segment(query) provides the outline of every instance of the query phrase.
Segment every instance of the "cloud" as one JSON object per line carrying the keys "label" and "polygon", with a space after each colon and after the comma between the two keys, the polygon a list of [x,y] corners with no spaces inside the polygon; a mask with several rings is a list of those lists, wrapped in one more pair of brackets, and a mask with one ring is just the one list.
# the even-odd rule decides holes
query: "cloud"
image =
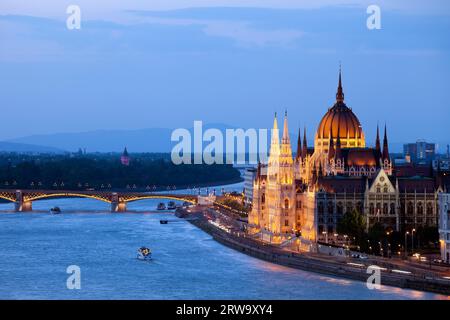
{"label": "cloud", "polygon": [[[372,4],[377,4],[384,10],[393,10],[406,13],[421,14],[439,14],[450,15],[450,2],[447,0],[430,0],[426,1],[420,0],[310,0],[154,0],[150,1],[134,0],[98,0],[94,1],[90,0],[78,0],[74,2],[81,7],[83,15],[88,19],[97,20],[95,19],[110,20],[123,19],[123,12],[127,10],[173,10],[191,8],[244,7],[253,8],[288,9],[319,9],[327,7],[352,7],[365,8]],[[68,5],[74,4],[72,0],[42,0],[38,1],[30,0],[2,0],[0,3],[0,11],[4,14],[29,15],[61,19],[65,19],[66,15],[65,11]]]}
{"label": "cloud", "polygon": [[211,20],[203,19],[190,19],[168,18],[155,17],[139,14],[140,18],[138,20],[140,24],[156,24],[168,26],[199,26],[205,35],[216,37],[220,37],[232,39],[237,45],[245,47],[258,46],[258,47],[271,46],[278,46],[287,47],[303,36],[306,33],[297,29],[276,29],[258,28],[248,21]]}

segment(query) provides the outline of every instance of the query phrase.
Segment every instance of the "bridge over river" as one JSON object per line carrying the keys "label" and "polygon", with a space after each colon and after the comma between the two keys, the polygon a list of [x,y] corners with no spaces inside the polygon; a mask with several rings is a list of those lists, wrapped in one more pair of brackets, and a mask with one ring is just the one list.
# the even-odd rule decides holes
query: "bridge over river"
{"label": "bridge over river", "polygon": [[182,201],[197,204],[201,196],[197,195],[187,194],[163,193],[135,192],[90,191],[78,190],[77,191],[71,190],[10,190],[4,189],[0,191],[0,198],[15,203],[15,210],[19,212],[32,211],[32,202],[38,200],[54,198],[68,198],[72,197],[79,198],[89,198],[98,200],[112,204],[111,205],[111,212],[122,212],[126,211],[127,203],[140,200],[149,199],[168,199]]}

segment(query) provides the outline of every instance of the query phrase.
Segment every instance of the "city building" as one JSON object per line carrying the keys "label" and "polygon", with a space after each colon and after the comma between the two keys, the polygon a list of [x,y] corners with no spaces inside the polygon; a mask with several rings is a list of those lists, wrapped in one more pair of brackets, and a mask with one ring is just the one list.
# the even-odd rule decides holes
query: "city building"
{"label": "city building", "polygon": [[440,193],[439,196],[440,220],[439,227],[440,243],[441,259],[447,263],[450,263],[450,193]]}
{"label": "city building", "polygon": [[436,145],[433,143],[429,143],[423,140],[419,140],[415,143],[404,144],[403,150],[404,155],[406,159],[415,164],[427,164],[433,161],[435,157],[435,153]]}
{"label": "city building", "polygon": [[273,125],[270,150],[266,174],[262,174],[263,165],[259,165],[253,187],[253,205],[249,217],[249,232],[260,236],[262,240],[274,243],[282,243],[289,240],[293,234],[301,234],[302,238],[311,241],[318,241],[332,237],[337,233],[337,225],[345,213],[355,210],[364,215],[367,229],[375,223],[380,223],[388,230],[404,231],[421,226],[438,226],[438,193],[443,190],[441,180],[433,170],[428,170],[426,176],[409,175],[397,176],[389,153],[388,134],[385,125],[381,144],[379,128],[376,128],[376,139],[373,147],[367,147],[364,132],[358,118],[345,103],[340,72],[339,77],[336,101],[323,117],[316,131],[313,148],[307,147],[306,128],[302,138],[298,137],[296,158],[292,156],[287,113],[285,114],[280,144],[278,124],[276,114]]}
{"label": "city building", "polygon": [[253,194],[253,181],[255,180],[257,169],[252,167],[250,168],[246,168],[245,172],[244,173],[244,204],[246,205],[250,205],[252,204]]}
{"label": "city building", "polygon": [[127,166],[129,166],[130,160],[130,158],[126,147],[125,147],[120,159],[122,164],[122,165]]}

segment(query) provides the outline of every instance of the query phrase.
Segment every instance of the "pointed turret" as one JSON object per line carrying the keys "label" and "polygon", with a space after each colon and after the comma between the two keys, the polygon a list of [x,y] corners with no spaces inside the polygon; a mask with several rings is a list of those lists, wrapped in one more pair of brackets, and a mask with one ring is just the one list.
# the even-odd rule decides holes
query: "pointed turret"
{"label": "pointed turret", "polygon": [[275,113],[274,121],[272,130],[271,143],[269,158],[269,162],[270,162],[276,159],[278,160],[278,158],[280,154],[280,145],[279,132],[277,120],[277,114]]}
{"label": "pointed turret", "polygon": [[338,87],[336,95],[336,102],[341,103],[344,101],[344,95],[342,86],[341,73],[341,66],[339,69],[339,76]]}
{"label": "pointed turret", "polygon": [[302,159],[306,159],[308,153],[307,148],[307,144],[306,131],[306,127],[304,127],[303,143],[302,150]]}
{"label": "pointed turret", "polygon": [[378,155],[381,155],[381,147],[379,133],[379,127],[377,123],[377,130],[375,146],[376,151]]}
{"label": "pointed turret", "polygon": [[281,141],[281,148],[280,161],[284,163],[289,163],[289,164],[293,162],[292,157],[292,151],[291,147],[289,134],[288,125],[287,110],[285,113],[283,128],[283,135]]}
{"label": "pointed turret", "polygon": [[297,162],[301,157],[302,152],[301,139],[301,132],[299,127],[298,134],[297,144],[296,157]]}
{"label": "pointed turret", "polygon": [[383,145],[383,149],[382,156],[384,162],[384,160],[388,160],[390,159],[389,154],[388,146],[387,131],[386,124],[385,126],[384,133]]}

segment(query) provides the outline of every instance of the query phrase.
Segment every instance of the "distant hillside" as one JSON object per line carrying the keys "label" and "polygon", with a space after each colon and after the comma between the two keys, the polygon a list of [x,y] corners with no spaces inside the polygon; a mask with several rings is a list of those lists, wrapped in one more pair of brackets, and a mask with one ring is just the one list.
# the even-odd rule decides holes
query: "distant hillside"
{"label": "distant hillside", "polygon": [[43,145],[10,142],[0,141],[0,152],[7,152],[30,153],[63,153],[66,152],[62,149],[54,147],[42,146]]}
{"label": "distant hillside", "polygon": [[[11,147],[17,145],[18,150],[32,149],[31,150],[41,149],[58,150],[76,151],[80,148],[85,148],[89,152],[121,152],[126,145],[130,152],[170,152],[175,144],[175,142],[171,142],[171,136],[173,129],[167,128],[145,128],[147,129],[127,130],[101,130],[73,133],[60,133],[41,135],[34,135],[13,139],[3,143],[10,143]],[[226,129],[235,127],[223,124],[211,124],[203,124],[203,129],[216,128],[220,130],[224,133]],[[389,146],[391,152],[403,152],[403,143],[392,141]],[[291,133],[291,141],[293,153],[296,151],[297,134]],[[438,152],[445,152],[446,143],[442,142],[438,142],[440,147]],[[373,146],[374,142],[367,139],[367,146]],[[308,146],[313,146],[312,140],[308,138]],[[0,144],[0,149],[8,149],[6,145],[2,148]],[[270,143],[270,136],[267,142]]]}
{"label": "distant hillside", "polygon": [[[171,136],[173,129],[165,128],[146,128],[148,129],[126,130],[102,130],[74,133],[60,133],[41,135],[33,135],[9,140],[10,142],[19,143],[37,144],[70,151],[76,151],[80,148],[86,148],[87,152],[122,152],[125,145],[130,152],[170,152],[175,144],[171,142]],[[222,124],[211,124],[203,126],[204,130],[212,127],[224,130],[232,127]]]}

